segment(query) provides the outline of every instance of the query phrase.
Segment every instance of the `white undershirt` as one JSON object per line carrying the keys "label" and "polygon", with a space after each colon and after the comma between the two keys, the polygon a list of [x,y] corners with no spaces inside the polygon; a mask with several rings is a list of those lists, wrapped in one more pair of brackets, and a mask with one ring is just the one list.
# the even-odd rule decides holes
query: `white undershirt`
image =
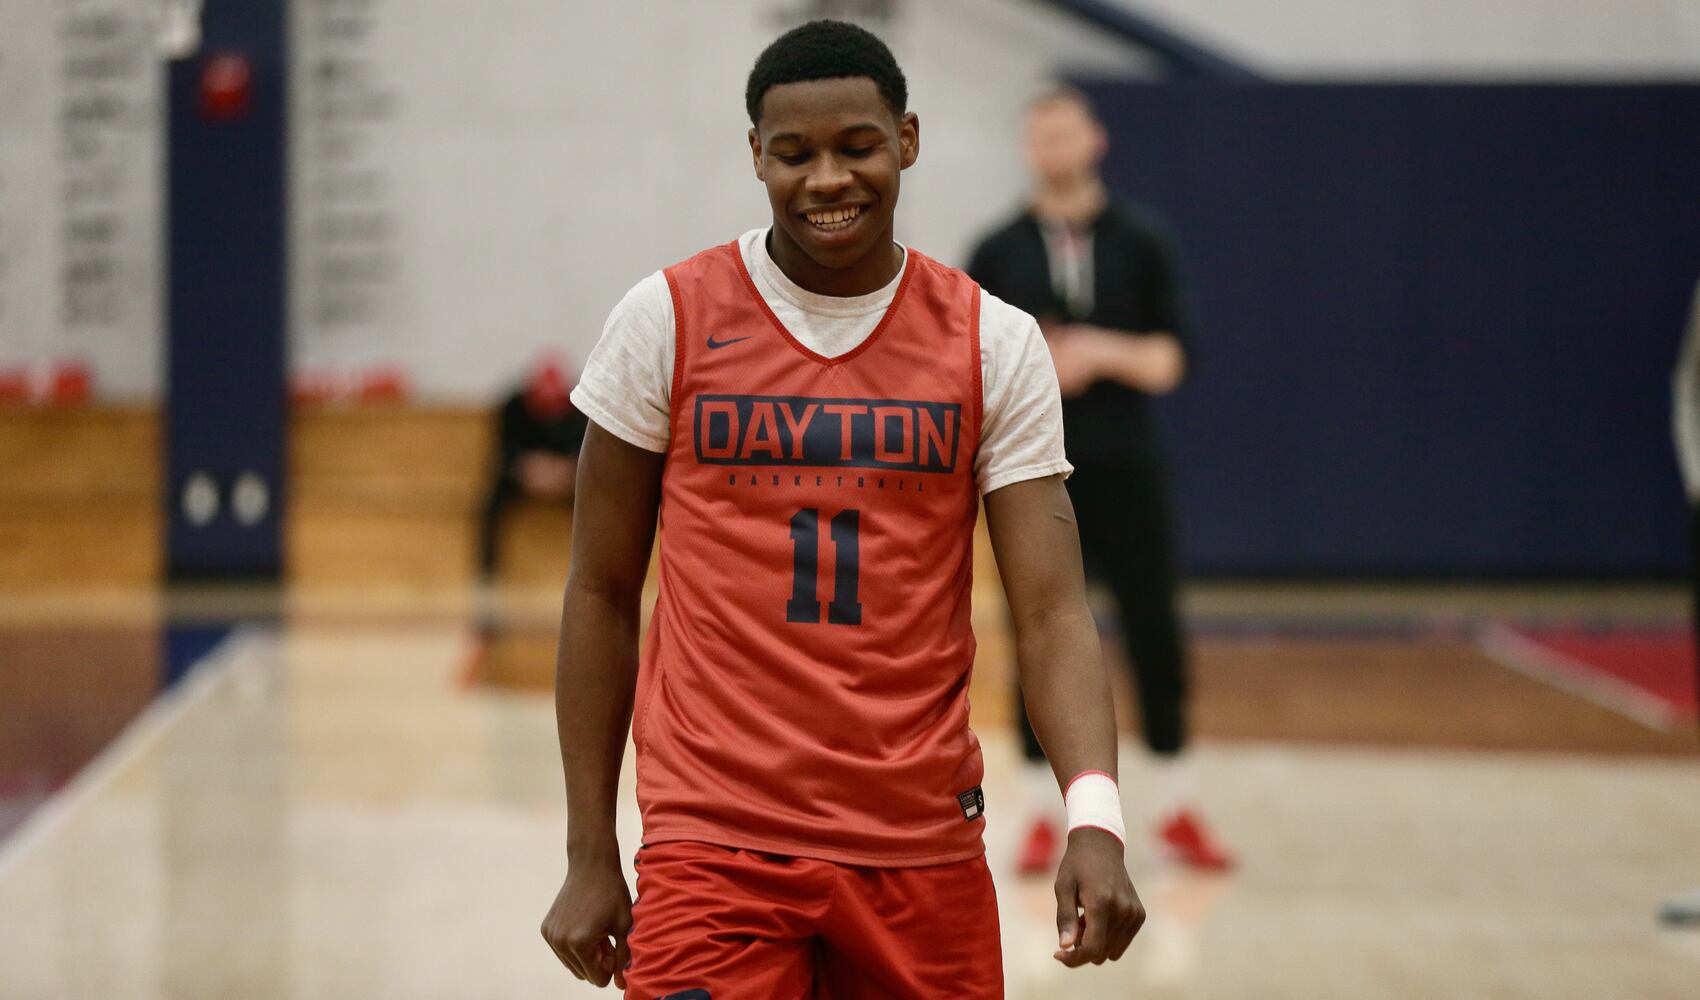
{"label": "white undershirt", "polygon": [[1095,292],[1093,233],[1090,229],[1077,230],[1064,223],[1041,222],[1040,228],[1047,255],[1053,292],[1068,306],[1071,316],[1078,318],[1087,317],[1093,310]]}
{"label": "white undershirt", "polygon": [[[1034,318],[982,290],[980,329],[984,422],[974,468],[981,494],[1021,481],[1073,471],[1065,456],[1059,392],[1050,355]],[[674,364],[675,331],[672,299],[664,275],[659,270],[641,281],[615,306],[570,398],[592,420],[624,441],[649,451],[666,452],[670,436],[670,397]],[[740,253],[761,296],[795,338],[814,353],[830,358],[852,351],[873,331],[894,297],[903,272],[877,292],[855,297],[822,296],[805,290],[786,277],[766,251],[766,228],[748,231],[739,240]]]}

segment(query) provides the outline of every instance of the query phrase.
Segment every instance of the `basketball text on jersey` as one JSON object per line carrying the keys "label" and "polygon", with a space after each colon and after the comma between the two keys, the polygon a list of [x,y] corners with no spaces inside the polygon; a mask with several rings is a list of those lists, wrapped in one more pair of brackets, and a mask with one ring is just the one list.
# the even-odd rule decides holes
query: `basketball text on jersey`
{"label": "basketball text on jersey", "polygon": [[705,394],[695,397],[696,459],[702,464],[870,468],[895,471],[950,473],[955,469],[962,408],[960,403],[901,400],[719,394]]}

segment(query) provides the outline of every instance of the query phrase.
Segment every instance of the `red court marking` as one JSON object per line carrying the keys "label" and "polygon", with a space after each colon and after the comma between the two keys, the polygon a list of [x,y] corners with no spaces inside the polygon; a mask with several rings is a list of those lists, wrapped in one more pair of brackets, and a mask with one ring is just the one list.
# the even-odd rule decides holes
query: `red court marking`
{"label": "red court marking", "polygon": [[1700,719],[1700,694],[1693,638],[1685,631],[1597,631],[1569,628],[1517,629],[1493,625],[1482,634],[1482,647],[1499,662],[1658,729],[1668,729]]}

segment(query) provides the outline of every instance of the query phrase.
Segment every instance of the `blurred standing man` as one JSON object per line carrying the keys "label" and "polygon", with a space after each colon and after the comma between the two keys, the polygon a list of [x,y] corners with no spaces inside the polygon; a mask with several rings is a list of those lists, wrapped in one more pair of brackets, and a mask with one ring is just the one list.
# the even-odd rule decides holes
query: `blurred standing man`
{"label": "blurred standing man", "polygon": [[[1690,544],[1694,591],[1694,625],[1696,637],[1700,641],[1700,287],[1696,287],[1694,302],[1673,378],[1673,427],[1679,464],[1690,509]],[[1663,910],[1663,920],[1673,924],[1700,924],[1700,888],[1667,901]]]}
{"label": "blurred standing man", "polygon": [[[1186,865],[1209,869],[1228,868],[1233,860],[1204,826],[1191,803],[1186,729],[1187,663],[1178,617],[1166,475],[1145,399],[1174,390],[1186,372],[1190,344],[1170,248],[1164,235],[1141,210],[1108,192],[1098,172],[1108,139],[1086,96],[1058,85],[1028,106],[1025,153],[1035,179],[1031,202],[1017,217],[984,239],[973,254],[968,273],[991,293],[1040,318],[1063,392],[1064,435],[1077,470],[1066,486],[1075,506],[1088,570],[1109,586],[1117,603],[1137,685],[1147,743],[1160,764],[1153,819],[1161,851]],[[1017,690],[1017,705],[1027,762],[1028,807],[1037,813],[1018,863],[1024,873],[1041,873],[1053,867],[1060,839],[1048,812],[1053,780]]]}

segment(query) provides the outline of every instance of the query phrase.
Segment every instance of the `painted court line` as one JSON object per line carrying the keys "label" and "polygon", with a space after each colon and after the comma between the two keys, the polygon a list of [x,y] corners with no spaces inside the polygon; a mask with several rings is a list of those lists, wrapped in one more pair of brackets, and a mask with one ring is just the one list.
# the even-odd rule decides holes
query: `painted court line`
{"label": "painted court line", "polygon": [[1630,719],[1658,732],[1672,732],[1681,718],[1678,709],[1666,701],[1577,659],[1538,643],[1503,625],[1490,623],[1478,635],[1479,647],[1489,658],[1512,670]]}
{"label": "painted court line", "polygon": [[249,626],[238,626],[188,670],[179,681],[155,698],[57,792],[36,807],[0,846],[0,882],[37,846],[51,837],[131,765],[155,745],[228,674],[225,668],[238,659],[263,633]]}

